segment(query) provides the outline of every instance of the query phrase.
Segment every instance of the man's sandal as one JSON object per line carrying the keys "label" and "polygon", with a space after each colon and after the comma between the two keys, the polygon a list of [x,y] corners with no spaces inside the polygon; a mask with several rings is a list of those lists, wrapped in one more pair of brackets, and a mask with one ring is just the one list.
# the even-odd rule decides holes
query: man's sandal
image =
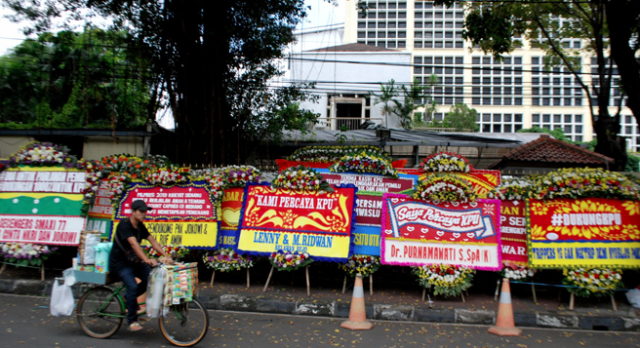
{"label": "man's sandal", "polygon": [[146,302],[141,302],[143,303],[139,303],[138,306],[137,315],[145,314],[146,312]]}
{"label": "man's sandal", "polygon": [[129,329],[130,331],[134,332],[142,330],[144,328],[137,322],[133,322],[135,323],[130,324]]}

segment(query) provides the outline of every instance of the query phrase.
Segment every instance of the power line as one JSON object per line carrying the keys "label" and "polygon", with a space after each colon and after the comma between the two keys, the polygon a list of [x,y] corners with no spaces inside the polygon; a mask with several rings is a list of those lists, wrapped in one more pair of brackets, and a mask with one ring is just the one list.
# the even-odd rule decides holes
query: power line
{"label": "power line", "polygon": [[[475,65],[471,66],[465,65],[445,65],[423,64],[412,64],[385,62],[365,62],[345,60],[324,60],[326,62],[363,65],[386,66],[415,67],[465,69],[467,70],[472,69],[480,69],[480,71],[487,71],[485,70],[494,71],[507,72],[511,73],[522,72],[542,74],[563,75],[575,75],[573,73],[568,71],[556,72],[539,71],[511,68],[505,68],[482,65]],[[308,58],[290,57],[291,60],[306,61],[314,61],[314,59]],[[579,75],[599,75],[596,73],[588,73],[579,71],[575,73]],[[477,74],[480,76],[487,75],[491,75],[493,74]],[[486,55],[481,57],[487,57]]]}

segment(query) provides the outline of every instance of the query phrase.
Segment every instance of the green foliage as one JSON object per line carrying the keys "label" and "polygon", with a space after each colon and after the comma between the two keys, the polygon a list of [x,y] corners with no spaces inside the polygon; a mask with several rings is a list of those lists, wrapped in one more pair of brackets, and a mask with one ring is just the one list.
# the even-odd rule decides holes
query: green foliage
{"label": "green foliage", "polygon": [[639,166],[640,164],[640,157],[634,154],[628,154],[625,169],[626,172],[639,172],[640,170]]}
{"label": "green foliage", "polygon": [[[402,85],[398,88],[393,79],[386,84],[381,84],[381,91],[379,94],[371,93],[374,101],[373,106],[382,103],[382,112],[383,116],[387,117],[392,114],[396,115],[399,119],[401,127],[405,129],[410,129],[422,120],[413,120],[416,115],[416,110],[425,107],[425,112],[421,115],[425,115],[425,119],[430,118],[433,112],[437,111],[435,100],[430,100],[428,92],[431,88],[439,83],[437,76],[431,75],[425,84],[418,84],[416,79],[410,86]],[[428,106],[422,102],[426,98],[429,102]]]}
{"label": "green foliage", "polygon": [[465,103],[457,103],[451,107],[450,111],[443,120],[432,120],[428,125],[428,127],[445,128],[453,128],[457,131],[466,131],[477,132],[480,127],[476,124],[477,110],[470,108]]}
{"label": "green foliage", "polygon": [[[307,7],[302,0],[281,0],[259,1],[240,0],[218,1],[188,1],[68,0],[38,2],[29,0],[2,0],[4,4],[14,12],[11,18],[28,22],[32,31],[40,32],[60,23],[73,25],[72,20],[96,21],[100,15],[114,27],[129,33],[126,45],[139,45],[150,59],[150,76],[144,77],[143,81],[151,81],[158,87],[150,91],[158,93],[151,99],[166,100],[176,124],[169,152],[187,162],[217,164],[242,163],[261,147],[261,143],[271,144],[281,141],[284,129],[303,129],[318,116],[312,113],[292,107],[296,102],[313,98],[300,90],[309,86],[274,87],[268,84],[284,74],[284,60],[287,46],[296,39],[292,32],[306,15]],[[97,87],[113,90],[115,86],[96,84]],[[110,116],[114,109],[101,108]],[[67,24],[60,18],[69,17]]]}
{"label": "green foliage", "polygon": [[544,133],[549,134],[558,140],[571,144],[580,146],[586,144],[587,146],[586,148],[591,151],[595,151],[595,148],[597,144],[597,139],[595,138],[588,142],[579,142],[573,141],[565,135],[563,130],[561,129],[550,130],[546,128],[542,128],[535,126],[534,127],[525,129],[518,130],[517,133]]}
{"label": "green foliage", "polygon": [[[619,130],[619,122],[608,112],[613,76],[612,61],[609,50],[610,44],[606,7],[614,1],[575,1],[553,0],[543,2],[530,0],[504,2],[469,2],[463,37],[486,53],[491,54],[497,59],[521,46],[521,39],[527,40],[533,48],[540,48],[544,53],[545,69],[570,73],[581,87],[589,103],[595,133],[600,141],[596,146],[597,152],[615,159],[615,168],[622,170],[626,162],[626,152],[620,147],[617,137]],[[589,79],[584,78],[582,66],[591,57],[595,58],[596,64]],[[436,0],[434,4],[454,5],[454,0]],[[581,41],[579,48],[574,46],[566,38]],[[635,69],[627,74],[638,77],[637,64],[634,64]],[[593,81],[598,81],[598,86],[593,85]],[[638,23],[635,18],[632,23]]]}
{"label": "green foliage", "polygon": [[155,117],[155,112],[149,113],[149,105],[152,101],[150,84],[139,79],[148,75],[148,61],[141,55],[134,56],[132,50],[121,48],[127,36],[127,32],[107,31],[88,28],[83,32],[62,31],[55,34],[43,32],[34,39],[26,40],[0,58],[0,127],[9,129],[102,127],[129,128],[145,124],[147,119]]}

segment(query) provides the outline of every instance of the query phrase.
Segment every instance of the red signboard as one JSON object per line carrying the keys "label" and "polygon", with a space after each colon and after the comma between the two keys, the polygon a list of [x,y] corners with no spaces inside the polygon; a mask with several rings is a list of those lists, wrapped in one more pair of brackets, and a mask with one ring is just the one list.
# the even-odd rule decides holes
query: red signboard
{"label": "red signboard", "polygon": [[98,218],[104,218],[111,219],[113,214],[113,208],[111,199],[109,194],[107,190],[108,183],[108,179],[103,179],[95,196],[95,200],[88,213],[89,217]]}
{"label": "red signboard", "polygon": [[501,204],[501,231],[502,253],[502,260],[504,265],[524,266],[528,265],[527,243],[526,222],[526,204],[524,200],[504,200]]}
{"label": "red signboard", "polygon": [[160,187],[141,187],[137,186],[127,193],[127,197],[121,203],[122,208],[118,210],[116,218],[121,219],[131,214],[131,204],[137,200],[143,200],[149,206],[153,208],[147,215],[150,220],[161,218],[174,219],[186,219],[190,220],[197,219],[215,219],[214,205],[211,202],[209,194],[205,188],[197,187],[173,187],[169,189]]}
{"label": "red signboard", "polygon": [[593,198],[576,199],[528,200],[527,222],[529,226],[529,263],[534,268],[568,268],[601,267],[640,268],[640,202],[628,200]]}
{"label": "red signboard", "polygon": [[399,178],[397,179],[374,175],[347,173],[322,173],[323,178],[330,184],[334,185],[347,184],[354,184],[358,189],[358,196],[356,212],[357,216],[356,222],[359,224],[380,226],[381,222],[382,202],[382,193],[398,193],[412,189],[414,180],[410,178]]}
{"label": "red signboard", "polygon": [[221,215],[220,217],[222,230],[235,230],[237,229],[240,217],[240,213],[242,206],[244,192],[244,188],[240,187],[225,189],[223,199],[221,205]]}

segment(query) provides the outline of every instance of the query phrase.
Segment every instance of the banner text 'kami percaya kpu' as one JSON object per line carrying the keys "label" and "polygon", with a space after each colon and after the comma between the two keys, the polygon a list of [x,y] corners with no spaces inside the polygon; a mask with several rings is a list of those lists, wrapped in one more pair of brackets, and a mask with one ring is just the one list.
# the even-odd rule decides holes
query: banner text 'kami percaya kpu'
{"label": "banner text 'kami percaya kpu'", "polygon": [[236,252],[260,255],[268,255],[279,251],[297,253],[307,253],[317,260],[344,262],[352,253],[352,230],[354,222],[354,213],[356,188],[352,186],[336,187],[334,192],[326,193],[274,188],[264,184],[249,184],[245,189],[245,195],[236,242]]}

